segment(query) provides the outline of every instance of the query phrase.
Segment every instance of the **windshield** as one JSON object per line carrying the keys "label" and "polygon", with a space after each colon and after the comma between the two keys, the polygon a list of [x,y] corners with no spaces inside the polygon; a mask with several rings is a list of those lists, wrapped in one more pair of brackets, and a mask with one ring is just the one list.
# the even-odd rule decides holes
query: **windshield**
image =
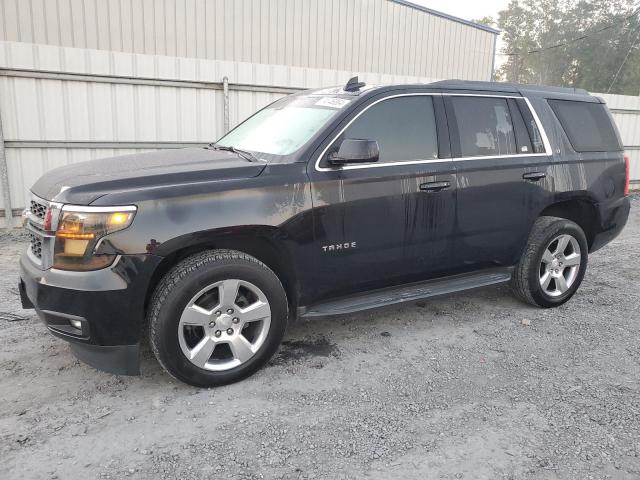
{"label": "windshield", "polygon": [[275,155],[288,155],[294,153],[306,143],[342,108],[350,103],[350,99],[335,97],[309,95],[305,96],[287,97],[261,110],[231,131],[217,142],[218,145]]}

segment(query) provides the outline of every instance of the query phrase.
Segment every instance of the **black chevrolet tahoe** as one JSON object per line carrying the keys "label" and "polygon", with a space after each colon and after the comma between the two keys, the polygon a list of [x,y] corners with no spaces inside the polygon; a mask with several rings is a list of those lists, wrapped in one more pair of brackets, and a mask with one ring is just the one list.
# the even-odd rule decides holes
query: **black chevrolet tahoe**
{"label": "black chevrolet tahoe", "polygon": [[20,290],[24,308],[34,308],[51,333],[68,341],[77,358],[106,372],[137,374],[139,346],[147,338],[160,364],[175,378],[195,386],[214,386],[236,381],[256,372],[276,352],[288,323],[296,319],[342,314],[500,283],[510,283],[515,294],[524,301],[543,308],[561,305],[574,295],[584,276],[589,255],[617,236],[627,221],[629,168],[617,130],[603,100],[582,90],[454,80],[414,85],[370,86],[351,79],[345,86],[306,91],[277,100],[207,147],[143,153],[70,165],[50,171],[35,183],[24,220],[32,241],[21,260]]}

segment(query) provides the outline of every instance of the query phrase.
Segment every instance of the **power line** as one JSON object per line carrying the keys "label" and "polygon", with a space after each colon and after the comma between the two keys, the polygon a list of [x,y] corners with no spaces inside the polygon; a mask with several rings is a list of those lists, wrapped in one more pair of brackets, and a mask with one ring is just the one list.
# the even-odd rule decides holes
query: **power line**
{"label": "power line", "polygon": [[556,44],[543,48],[536,49],[523,52],[517,52],[497,53],[497,55],[510,56],[516,56],[540,53],[572,44],[598,34],[602,32],[619,26],[640,13],[640,6],[635,11],[622,19],[618,22],[606,26],[599,29],[564,42]]}
{"label": "power line", "polygon": [[[606,93],[610,92],[626,62],[629,57],[632,50],[640,38],[640,33],[639,33],[631,44],[629,49],[624,58],[620,66],[610,84],[608,88]],[[640,26],[636,30],[640,32]]]}

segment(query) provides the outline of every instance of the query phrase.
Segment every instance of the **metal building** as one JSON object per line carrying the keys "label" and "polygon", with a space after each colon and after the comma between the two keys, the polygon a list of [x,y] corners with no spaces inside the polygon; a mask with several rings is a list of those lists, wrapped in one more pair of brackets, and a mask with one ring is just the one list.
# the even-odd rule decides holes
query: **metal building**
{"label": "metal building", "polygon": [[635,190],[640,189],[640,96],[629,96],[623,95],[601,94],[593,93],[603,98],[606,102],[618,127],[626,152],[629,156],[630,160],[630,171],[631,187]]}
{"label": "metal building", "polygon": [[224,60],[256,63],[444,78],[486,79],[490,77],[496,31],[486,26],[458,19],[402,1],[372,0],[134,0],[1,0],[3,20],[0,26],[0,40],[153,55]]}
{"label": "metal building", "polygon": [[3,212],[17,214],[24,208],[29,186],[48,169],[68,163],[139,151],[208,143],[254,111],[281,96],[300,89],[339,84],[355,73],[369,83],[432,81],[445,78],[489,80],[492,76],[497,30],[398,0],[0,0],[0,174]]}

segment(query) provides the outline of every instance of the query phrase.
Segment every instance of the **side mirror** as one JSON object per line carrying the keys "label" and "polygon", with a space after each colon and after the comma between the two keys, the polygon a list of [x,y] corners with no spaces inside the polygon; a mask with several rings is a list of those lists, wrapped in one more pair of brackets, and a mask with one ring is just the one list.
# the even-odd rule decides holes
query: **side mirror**
{"label": "side mirror", "polygon": [[332,152],[328,158],[329,163],[336,166],[354,163],[364,163],[377,162],[379,158],[379,149],[378,142],[374,140],[354,139],[347,138],[343,140],[337,152]]}

